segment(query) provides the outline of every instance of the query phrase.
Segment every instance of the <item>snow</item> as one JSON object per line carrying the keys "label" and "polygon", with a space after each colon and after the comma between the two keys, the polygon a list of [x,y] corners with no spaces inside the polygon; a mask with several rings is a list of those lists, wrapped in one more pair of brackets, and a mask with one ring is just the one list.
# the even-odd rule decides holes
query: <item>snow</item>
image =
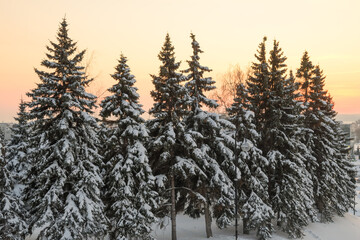
{"label": "snow", "polygon": [[16,197],[20,197],[22,193],[25,186],[22,184],[15,184],[13,190],[13,192]]}
{"label": "snow", "polygon": [[[343,217],[334,217],[334,222],[326,224],[324,223],[311,223],[304,231],[305,235],[303,240],[360,240],[360,217],[348,213]],[[206,240],[205,223],[204,217],[195,220],[184,215],[177,215],[177,238],[183,240]],[[233,226],[221,230],[215,226],[215,223],[212,224],[213,236],[212,240],[233,240],[234,238],[235,227]],[[169,221],[164,230],[156,226],[153,231],[154,237],[158,240],[171,240],[171,226]],[[239,229],[240,234],[238,239],[246,239],[253,240],[257,239],[256,235],[253,231],[250,235],[245,235],[241,234],[242,230],[242,224],[240,220]],[[287,240],[288,238],[286,234],[279,231],[273,234],[272,240]],[[360,201],[360,197],[358,194],[358,201]]]}
{"label": "snow", "polygon": [[[357,202],[355,214],[352,210],[343,217],[334,217],[334,222],[330,223],[310,223],[304,230],[304,235],[303,240],[360,240],[360,183],[357,183],[356,196],[356,202]],[[177,238],[183,240],[206,240],[205,221],[203,216],[198,219],[193,219],[180,213],[177,217]],[[231,240],[235,239],[234,235],[235,231],[235,227],[233,225],[225,229],[221,229],[217,228],[215,223],[213,220],[212,228],[213,232],[213,236],[212,240]],[[153,236],[158,240],[171,240],[171,225],[169,220],[165,222],[165,229],[161,229],[157,226],[153,226]],[[255,231],[248,235],[242,235],[242,223],[240,220],[239,225],[239,232],[240,234],[238,239],[255,240],[257,239]],[[275,228],[275,232],[270,240],[285,240],[289,239],[286,233],[281,232]],[[360,166],[360,161],[356,161],[355,165]]]}
{"label": "snow", "polygon": [[156,185],[160,188],[164,188],[165,187],[165,183],[167,180],[166,176],[164,175],[159,175],[155,176],[156,181],[155,179],[155,181]]}

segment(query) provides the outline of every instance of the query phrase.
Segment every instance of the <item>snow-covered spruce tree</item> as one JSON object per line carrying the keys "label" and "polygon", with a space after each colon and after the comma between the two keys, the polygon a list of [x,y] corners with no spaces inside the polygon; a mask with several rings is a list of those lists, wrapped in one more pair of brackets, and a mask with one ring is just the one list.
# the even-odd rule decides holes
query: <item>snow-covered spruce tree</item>
{"label": "snow-covered spruce tree", "polygon": [[13,180],[11,177],[12,173],[8,170],[4,164],[4,159],[0,159],[1,163],[0,168],[0,215],[0,238],[3,239],[16,240],[20,240],[24,239],[27,232],[27,225],[25,221],[24,213],[24,207],[21,200],[14,192],[14,187]]}
{"label": "snow-covered spruce tree", "polygon": [[[333,146],[333,150],[332,154],[334,162],[330,162],[334,175],[337,186],[336,190],[332,192],[336,195],[337,205],[333,206],[335,214],[342,216],[352,207],[353,207],[354,195],[352,195],[352,198],[348,198],[349,189],[348,187],[353,184],[349,173],[345,167],[345,161],[349,161],[348,160],[345,155],[345,144],[342,131],[340,128],[339,124],[335,119],[337,114],[333,108],[334,104],[331,97],[328,92],[327,99],[327,109],[324,111],[327,116],[333,120],[332,124],[329,121],[329,126],[333,130],[334,134],[333,142],[330,144]],[[315,76],[317,73],[315,70]],[[355,191],[355,186],[353,188]]]}
{"label": "snow-covered spruce tree", "polygon": [[76,44],[68,36],[67,22],[64,18],[60,25],[57,35],[57,43],[51,42],[47,49],[47,59],[40,64],[48,71],[36,70],[41,82],[28,94],[30,101],[27,105],[29,109],[29,118],[32,122],[31,147],[38,148],[31,155],[32,166],[28,175],[25,190],[25,198],[29,213],[29,229],[31,234],[36,229],[41,230],[36,239],[59,239],[63,240],[78,239],[100,239],[105,233],[106,227],[105,222],[104,207],[100,197],[100,189],[103,184],[100,174],[100,167],[102,160],[97,148],[98,138],[95,131],[98,127],[95,119],[91,115],[95,106],[96,97],[86,92],[85,88],[92,80],[87,77],[83,71],[84,67],[79,66],[86,51],[77,52]]}
{"label": "snow-covered spruce tree", "polygon": [[28,156],[29,150],[29,144],[28,140],[30,128],[27,123],[27,118],[25,110],[25,104],[21,101],[19,108],[18,116],[14,119],[18,122],[12,126],[12,137],[6,148],[6,153],[5,158],[2,162],[2,191],[3,196],[1,197],[2,201],[1,203],[0,232],[1,239],[24,239],[27,231],[27,226],[25,222],[26,214],[26,210],[22,200],[23,183],[27,177],[27,173],[29,166],[29,160]]}
{"label": "snow-covered spruce tree", "polygon": [[[357,174],[356,168],[354,166],[352,162],[355,160],[351,157],[349,153],[350,151],[349,147],[346,142],[346,135],[341,128],[339,123],[336,121],[335,130],[337,138],[337,152],[336,157],[338,166],[341,170],[337,176],[337,181],[339,186],[341,186],[342,190],[338,196],[339,200],[342,204],[345,210],[352,209],[355,207],[356,185],[356,181],[355,178]],[[337,211],[337,215],[338,214],[342,216],[344,212],[343,212],[341,208],[341,211]],[[328,106],[333,106],[332,102]]]}
{"label": "snow-covered spruce tree", "polygon": [[301,129],[299,120],[300,114],[300,103],[296,100],[299,96],[295,94],[298,88],[295,84],[294,78],[286,79],[286,58],[283,54],[278,42],[274,40],[273,50],[270,53],[269,65],[270,69],[270,90],[268,116],[264,124],[263,139],[263,150],[269,160],[270,167],[268,172],[270,201],[279,226],[284,232],[288,233],[290,237],[303,237],[302,228],[308,224],[309,218],[309,214],[314,215],[313,204],[312,183],[304,163],[305,159],[302,154],[301,150],[306,150],[299,138],[298,134]]}
{"label": "snow-covered spruce tree", "polygon": [[[17,122],[11,128],[12,132],[12,136],[10,141],[7,146],[6,157],[7,167],[12,174],[12,178],[14,179],[16,184],[22,185],[27,177],[27,173],[31,165],[29,155],[31,151],[30,150],[29,136],[30,136],[31,127],[27,120],[28,118],[26,110],[26,103],[21,100],[19,107],[19,111],[15,119]],[[19,189],[22,189],[22,186],[19,186]],[[21,193],[18,195],[22,195]]]}
{"label": "snow-covered spruce tree", "polygon": [[304,102],[301,101],[301,94],[298,89],[301,87],[301,83],[297,82],[291,69],[289,76],[286,80],[285,88],[287,88],[289,94],[286,94],[287,101],[291,101],[295,103],[290,109],[285,107],[285,109],[290,115],[295,117],[294,122],[294,131],[292,133],[297,145],[296,148],[298,153],[300,153],[302,157],[302,160],[305,166],[305,170],[304,172],[306,179],[303,180],[307,188],[306,191],[307,196],[306,200],[305,205],[309,219],[312,223],[318,221],[316,208],[314,200],[314,195],[313,191],[316,179],[313,175],[314,171],[313,167],[317,165],[316,159],[313,155],[311,149],[307,145],[308,137],[312,135],[313,131],[305,126],[304,106]]}
{"label": "snow-covered spruce tree", "polygon": [[[307,172],[309,173],[313,186],[313,194],[316,188],[317,190],[318,181],[316,176],[316,172],[318,168],[318,163],[316,157],[315,157],[309,144],[313,135],[313,130],[309,127],[308,118],[308,113],[310,98],[310,92],[311,80],[313,77],[314,71],[314,67],[311,61],[307,51],[305,51],[301,60],[300,67],[297,69],[296,76],[298,80],[299,87],[299,91],[300,96],[298,98],[301,103],[300,117],[301,125],[301,130],[299,136],[300,140],[303,144],[298,146],[306,146],[302,151]],[[318,221],[317,217],[310,214],[312,221]]]}
{"label": "snow-covered spruce tree", "polygon": [[104,155],[104,159],[107,169],[105,177],[105,194],[106,213],[109,220],[110,239],[153,239],[150,235],[151,231],[151,225],[156,219],[153,212],[155,207],[157,207],[156,201],[157,193],[152,190],[154,186],[154,179],[149,163],[146,150],[144,146],[148,133],[143,120],[140,116],[144,111],[138,102],[139,96],[137,92],[137,88],[133,86],[136,81],[134,77],[131,73],[125,56],[121,55],[116,71],[111,77],[117,81],[108,91],[112,94],[101,102],[102,109],[100,114],[103,118],[108,126],[107,140],[104,145],[106,145]]}
{"label": "snow-covered spruce tree", "polygon": [[200,58],[199,54],[203,52],[195,38],[195,34],[191,34],[193,54],[188,62],[189,68],[183,71],[187,76],[188,81],[185,86],[188,90],[190,96],[189,105],[189,111],[187,115],[184,119],[186,130],[185,138],[187,146],[187,157],[175,165],[179,169],[183,169],[182,176],[191,179],[189,187],[194,191],[202,195],[203,199],[199,199],[190,192],[188,194],[189,202],[185,210],[186,213],[193,217],[199,217],[193,212],[202,212],[205,216],[207,238],[212,237],[211,222],[211,207],[215,208],[214,214],[217,219],[218,226],[222,228],[230,224],[234,216],[233,207],[233,184],[224,171],[226,167],[235,171],[235,166],[232,160],[233,154],[231,150],[227,145],[231,142],[230,137],[226,134],[226,129],[233,129],[232,124],[215,113],[209,113],[201,107],[214,108],[218,105],[215,100],[210,99],[205,96],[205,92],[209,91],[215,88],[213,78],[202,76],[207,72],[212,71],[208,68],[203,66],[199,63]]}
{"label": "snow-covered spruce tree", "polygon": [[330,98],[324,88],[324,80],[325,78],[322,71],[319,66],[316,66],[310,83],[309,100],[309,107],[305,114],[305,125],[312,130],[313,134],[309,141],[308,146],[317,161],[317,165],[314,171],[316,182],[314,182],[314,197],[315,203],[321,215],[321,221],[331,221],[334,213],[335,212],[339,214],[346,212],[346,208],[344,205],[344,201],[341,200],[346,193],[343,188],[345,186],[339,186],[338,181],[339,176],[346,173],[339,167],[337,159],[338,150],[338,133],[335,128],[336,124],[334,118],[336,114],[333,109]]}
{"label": "snow-covered spruce tree", "polygon": [[[158,56],[162,64],[160,67],[159,75],[151,75],[155,90],[150,91],[155,103],[149,112],[155,118],[147,122],[150,133],[151,139],[148,147],[149,157],[153,173],[156,179],[156,184],[163,200],[171,200],[170,211],[172,226],[172,240],[176,240],[176,192],[176,188],[181,186],[180,174],[181,170],[176,168],[177,162],[182,160],[184,155],[184,136],[185,128],[182,119],[186,111],[186,101],[188,101],[188,95],[185,87],[181,85],[186,79],[181,73],[177,72],[181,62],[175,62],[174,49],[168,33],[163,46]],[[164,203],[164,214],[168,215],[168,207],[169,203]]]}
{"label": "snow-covered spruce tree", "polygon": [[1,232],[0,234],[1,238],[5,238],[8,237],[11,239],[12,232],[7,229],[8,222],[8,218],[7,214],[11,208],[11,199],[12,201],[11,195],[9,197],[9,191],[10,193],[11,194],[11,181],[9,178],[9,173],[5,167],[5,163],[4,154],[5,150],[3,146],[3,138],[4,137],[0,136],[0,200],[1,198],[0,207],[0,228]]}
{"label": "snow-covered spruce tree", "polygon": [[[262,151],[257,146],[260,139],[260,135],[256,130],[254,123],[254,113],[249,110],[248,91],[242,83],[237,86],[236,96],[232,105],[228,110],[231,122],[236,126],[235,135],[235,164],[240,169],[241,177],[236,180],[239,183],[234,186],[239,188],[240,202],[239,201],[240,210],[243,222],[243,230],[244,234],[248,234],[250,230],[256,230],[259,239],[269,239],[273,230],[271,220],[273,217],[273,212],[269,204],[268,185],[268,178],[266,174],[268,165],[268,160],[262,155]],[[251,146],[248,152],[241,150],[241,145],[245,143]]]}
{"label": "snow-covered spruce tree", "polygon": [[309,101],[310,82],[313,75],[314,66],[310,60],[310,58],[307,51],[305,51],[301,60],[300,67],[301,68],[297,69],[296,76],[298,78],[300,78],[301,84],[300,88],[302,92],[302,96],[305,107],[307,107],[308,99]]}
{"label": "snow-covered spruce tree", "polygon": [[3,239],[16,240],[20,240],[24,239],[26,234],[27,226],[24,220],[21,203],[18,196],[15,196],[14,191],[14,187],[13,180],[11,174],[6,167],[6,163],[4,157],[4,149],[0,138],[0,238]]}
{"label": "snow-covered spruce tree", "polygon": [[[325,78],[322,71],[318,65],[314,70],[314,77],[312,78],[311,85],[310,99],[312,100],[309,110],[307,123],[316,129],[312,129],[314,132],[312,144],[312,148],[315,156],[318,162],[317,174],[318,180],[318,186],[315,197],[317,205],[322,217],[322,221],[331,221],[332,212],[341,216],[354,206],[354,191],[355,187],[354,178],[355,170],[349,160],[347,153],[347,148],[342,130],[340,128],[339,123],[335,121],[336,113],[333,108],[334,106],[331,96],[323,89]],[[325,185],[328,180],[334,186],[329,192]],[[327,173],[323,174],[319,177],[319,171],[321,172],[328,171]],[[326,179],[327,176],[331,176],[331,179]],[[318,144],[322,147],[317,147]]]}

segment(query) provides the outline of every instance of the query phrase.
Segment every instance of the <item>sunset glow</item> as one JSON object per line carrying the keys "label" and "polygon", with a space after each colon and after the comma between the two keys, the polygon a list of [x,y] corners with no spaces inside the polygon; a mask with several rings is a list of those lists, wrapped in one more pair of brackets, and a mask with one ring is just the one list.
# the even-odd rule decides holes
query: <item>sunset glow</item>
{"label": "sunset glow", "polygon": [[333,1],[329,0],[311,0],[298,1],[274,0],[245,1],[231,0],[218,1],[210,0],[135,0],[131,1],[119,0],[92,1],[78,0],[48,1],[44,0],[28,1],[0,0],[0,122],[12,122],[16,114],[21,97],[25,98],[26,92],[35,87],[39,80],[33,68],[41,68],[40,63],[45,57],[46,47],[50,41],[54,41],[60,22],[65,15],[69,24],[69,36],[77,42],[79,50],[87,49],[87,55],[84,64],[90,63],[89,75],[96,78],[90,88],[90,92],[100,95],[115,82],[110,76],[113,72],[121,53],[129,59],[128,63],[137,80],[141,101],[146,111],[151,107],[152,101],[149,91],[153,89],[150,74],[157,74],[160,63],[157,56],[168,32],[174,45],[177,59],[182,61],[181,70],[186,68],[186,62],[191,54],[190,33],[194,32],[204,52],[201,56],[202,64],[212,69],[211,75],[216,81],[232,65],[237,64],[245,68],[255,60],[254,55],[263,35],[268,37],[267,51],[271,50],[273,38],[278,40],[288,59],[287,64],[289,69],[296,70],[299,66],[303,52],[307,50],[313,63],[319,64],[326,76],[326,88],[333,97],[336,111],[343,114],[360,114],[360,33],[359,29],[360,17],[359,13],[360,1],[356,0]]}

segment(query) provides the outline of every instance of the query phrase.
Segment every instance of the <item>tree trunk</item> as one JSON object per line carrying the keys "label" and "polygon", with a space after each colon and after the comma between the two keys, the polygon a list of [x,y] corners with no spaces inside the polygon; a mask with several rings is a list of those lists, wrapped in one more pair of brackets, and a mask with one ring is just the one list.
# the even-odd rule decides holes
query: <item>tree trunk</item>
{"label": "tree trunk", "polygon": [[206,234],[207,238],[213,237],[211,226],[211,219],[212,221],[211,217],[210,206],[207,196],[207,193],[206,195],[206,200],[204,208],[205,220]]}
{"label": "tree trunk", "polygon": [[248,219],[243,218],[243,234],[249,234],[249,230],[247,225],[248,223]]}
{"label": "tree trunk", "polygon": [[171,176],[171,222],[172,236],[172,240],[177,240],[176,231],[176,210],[175,205],[176,201],[175,196],[175,183],[174,174],[172,171]]}
{"label": "tree trunk", "polygon": [[324,218],[323,213],[324,215],[323,211],[324,213],[324,206],[323,202],[319,199],[317,199],[316,203],[318,210],[320,214],[320,222],[324,222]]}
{"label": "tree trunk", "polygon": [[280,227],[281,226],[280,215],[280,211],[278,211],[277,216],[277,226]]}

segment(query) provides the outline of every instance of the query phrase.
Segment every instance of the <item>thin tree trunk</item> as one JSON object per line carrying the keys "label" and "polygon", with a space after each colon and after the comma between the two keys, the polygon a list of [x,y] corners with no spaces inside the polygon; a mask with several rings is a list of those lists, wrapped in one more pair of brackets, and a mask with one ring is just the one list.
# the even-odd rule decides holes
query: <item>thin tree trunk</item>
{"label": "thin tree trunk", "polygon": [[249,230],[247,225],[248,223],[248,219],[244,218],[243,219],[243,234],[249,234]]}
{"label": "thin tree trunk", "polygon": [[278,211],[277,216],[277,226],[281,227],[279,226],[281,226],[280,215],[280,211]]}
{"label": "thin tree trunk", "polygon": [[207,194],[206,192],[206,200],[204,208],[205,220],[206,230],[206,234],[207,238],[213,237],[211,226],[211,219],[212,221],[211,217],[210,206],[208,199]]}
{"label": "thin tree trunk", "polygon": [[176,216],[175,199],[175,183],[174,174],[172,170],[171,177],[171,218],[172,236],[172,240],[177,240],[176,231]]}
{"label": "thin tree trunk", "polygon": [[324,205],[322,201],[318,199],[316,202],[317,207],[321,217],[320,218],[320,222],[324,222],[323,211],[324,213]]}

